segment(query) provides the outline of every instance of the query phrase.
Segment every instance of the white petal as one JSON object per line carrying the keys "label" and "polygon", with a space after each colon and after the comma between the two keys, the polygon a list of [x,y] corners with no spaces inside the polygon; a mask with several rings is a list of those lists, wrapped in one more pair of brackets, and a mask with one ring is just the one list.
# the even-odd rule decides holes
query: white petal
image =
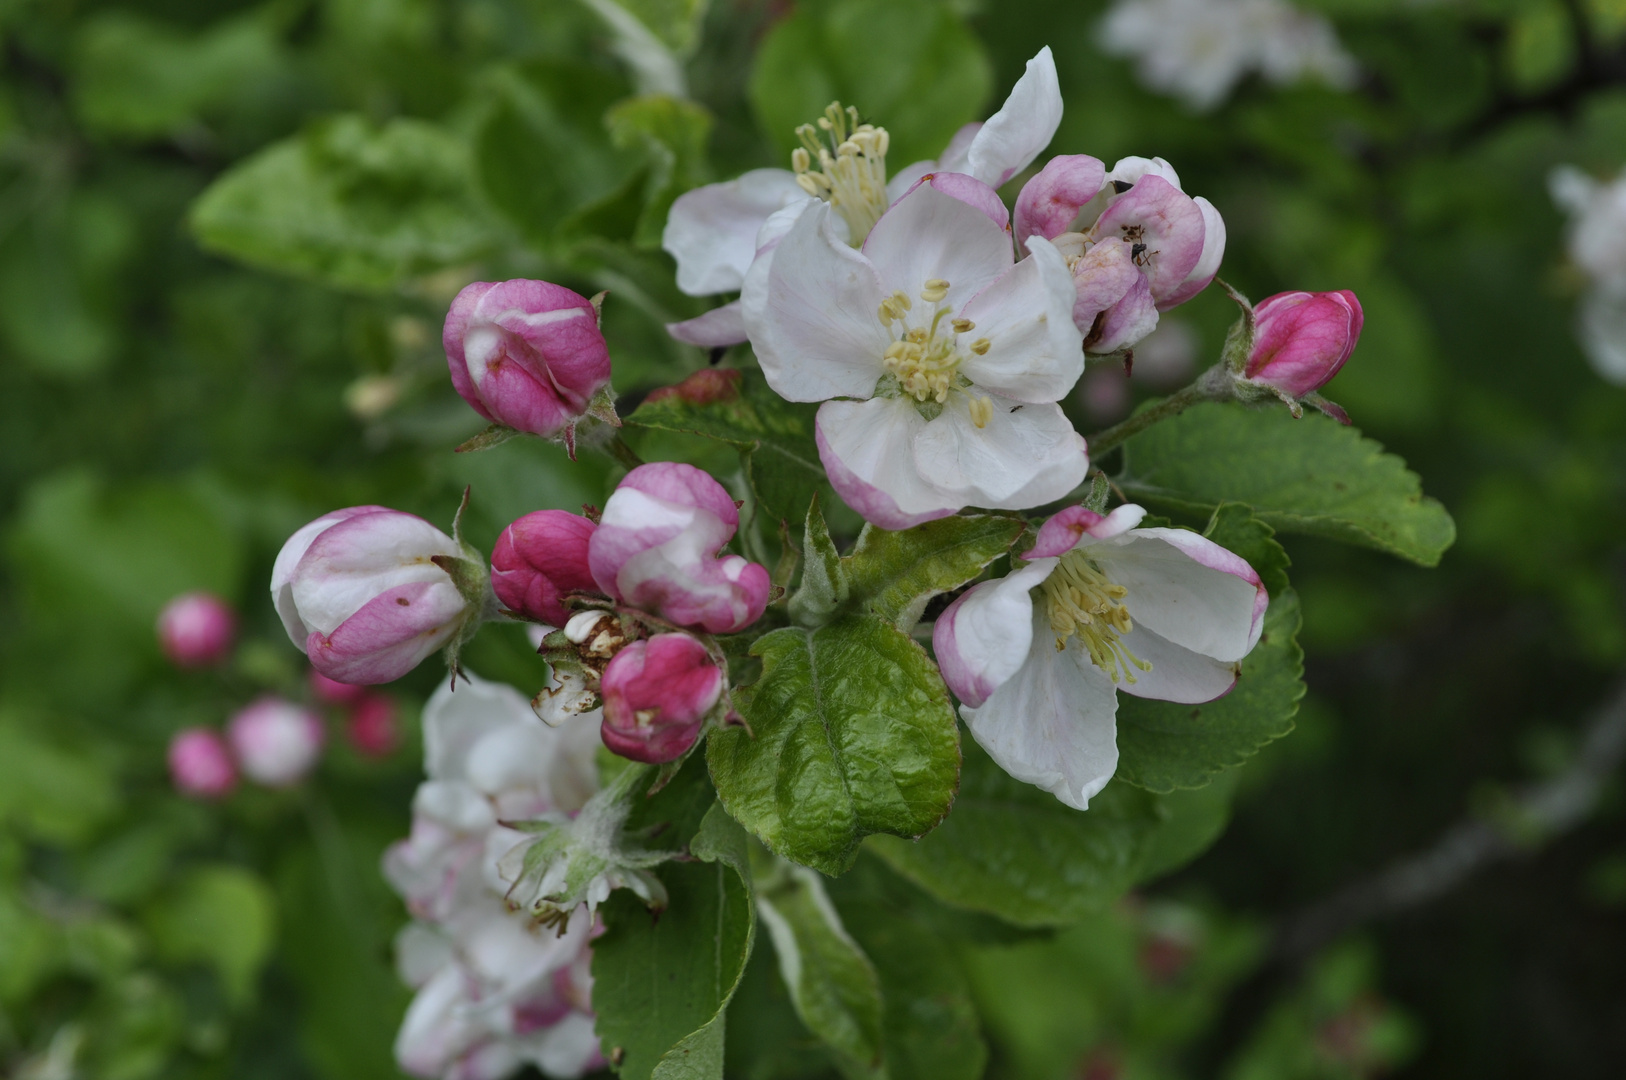
{"label": "white petal", "polygon": [[856,402],[830,400],[819,408],[816,427],[820,455],[834,487],[848,505],[874,524],[887,529],[900,529],[958,511],[965,503],[954,504],[916,471],[913,446],[920,432],[927,426],[907,397]]}
{"label": "white petal", "polygon": [[1606,287],[1596,286],[1585,295],[1579,308],[1578,325],[1580,342],[1595,371],[1607,381],[1617,384],[1626,384],[1626,297]]}
{"label": "white petal", "polygon": [[1224,220],[1215,207],[1205,198],[1199,196],[1192,199],[1203,214],[1205,229],[1202,253],[1197,264],[1189,273],[1182,285],[1158,304],[1159,309],[1166,311],[1187,301],[1203,290],[1217,274],[1223,260],[1227,236]]}
{"label": "white petal", "polygon": [[734,180],[695,188],[673,202],[662,238],[662,245],[678,262],[677,282],[680,290],[690,295],[705,295],[738,290],[757,249],[757,233],[768,216],[785,205],[809,199],[787,169],[762,168],[748,172]]}
{"label": "white petal", "polygon": [[[913,163],[901,169],[887,181],[886,190],[889,206],[909,191],[924,176],[938,169],[939,165],[937,161],[927,160]],[[943,171],[949,171],[946,166]]]}
{"label": "white petal", "polygon": [[821,201],[804,212],[781,241],[758,257],[749,270],[742,293],[742,314],[753,347],[770,387],[792,401],[820,401],[835,397],[868,397],[884,370],[881,359],[890,339],[876,312],[884,293],[876,270],[864,256],[835,238],[827,227],[831,208]]}
{"label": "white petal", "polygon": [[689,320],[666,324],[667,332],[677,340],[703,348],[726,347],[746,341],[748,337],[743,320],[741,302],[736,300]]}
{"label": "white petal", "polygon": [[1191,704],[1213,701],[1229,692],[1236,683],[1240,661],[1223,662],[1174,644],[1145,626],[1138,626],[1121,638],[1123,646],[1140,659],[1152,665],[1150,671],[1133,671],[1136,682],[1120,681],[1118,688],[1127,693],[1144,698]]}
{"label": "white petal", "polygon": [[921,172],[937,171],[969,173],[969,149],[983,126],[983,121],[974,121],[966,124],[956,131],[936,162],[924,163],[931,166]]}
{"label": "white petal", "polygon": [[1113,776],[1118,760],[1115,738],[1116,694],[1112,683],[1071,640],[1064,652],[1058,650],[1042,611],[1034,610],[1032,644],[1026,663],[979,708],[961,707],[961,713],[977,741],[1004,770],[1017,779],[1046,789],[1067,805],[1082,810]]}
{"label": "white petal", "polygon": [[[880,218],[864,242],[863,253],[874,266],[886,295],[897,289],[908,295],[920,311],[919,295],[925,282],[938,277],[951,283],[944,302],[952,310],[957,310],[1013,264],[1014,257],[1009,230],[996,225],[985,212],[926,184],[921,184],[896,203]],[[871,306],[865,313],[879,327]]]}
{"label": "white petal", "polygon": [[1084,371],[1081,336],[1071,316],[1077,292],[1065,261],[1050,242],[1035,236],[1028,242],[1032,253],[972,299],[959,314],[976,323],[968,338],[987,338],[991,344],[986,356],[970,355],[961,367],[966,376],[980,386],[1021,402],[1054,402],[1068,394]]}
{"label": "white petal", "polygon": [[1570,214],[1579,215],[1587,211],[1595,198],[1601,186],[1594,178],[1571,165],[1559,165],[1548,174],[1548,184],[1549,192],[1555,203]]}
{"label": "white petal", "polygon": [[1106,177],[1107,184],[1111,185],[1114,181],[1133,184],[1146,175],[1156,175],[1166,180],[1174,187],[1182,190],[1177,173],[1169,162],[1159,157],[1149,159],[1144,157],[1130,156],[1118,160]]}
{"label": "white petal", "polygon": [[454,690],[449,681],[441,683],[424,706],[422,717],[426,771],[431,779],[467,781],[467,757],[473,747],[489,733],[511,726],[537,722],[524,698],[507,684],[489,682],[466,672]]}
{"label": "white petal", "polygon": [[[1083,441],[1057,404],[1021,404],[994,396],[992,417],[984,428],[977,428],[970,417],[968,394],[951,395],[940,416],[925,425],[913,442],[917,470],[931,481],[946,503],[995,509],[1025,509],[1061,498],[1082,482],[1088,466]],[[980,389],[974,386],[966,393],[976,396]]]}
{"label": "white petal", "polygon": [[1017,82],[1000,110],[987,120],[974,137],[967,151],[968,173],[996,189],[1032,162],[1049,144],[1062,119],[1063,105],[1055,64],[1050,48],[1046,45],[1027,64],[1025,73]]}
{"label": "white petal", "polygon": [[932,642],[945,680],[965,704],[979,707],[1025,663],[1032,643],[1034,603],[1029,590],[1041,584],[1060,560],[1049,558],[1035,560],[1001,579],[980,583],[952,603],[937,620]]}
{"label": "white petal", "polygon": [[1238,556],[1194,533],[1171,528],[1136,529],[1088,547],[1110,579],[1129,590],[1123,602],[1135,624],[1149,629],[1177,645],[1223,662],[1240,661],[1256,643],[1263,609],[1257,575]]}

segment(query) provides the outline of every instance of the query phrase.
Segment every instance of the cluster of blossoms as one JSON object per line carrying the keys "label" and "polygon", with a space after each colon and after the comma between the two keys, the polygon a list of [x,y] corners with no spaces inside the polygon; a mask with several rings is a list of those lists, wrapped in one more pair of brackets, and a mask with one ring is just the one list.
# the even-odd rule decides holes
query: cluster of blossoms
{"label": "cluster of blossoms", "polygon": [[1553,171],[1548,181],[1554,201],[1572,217],[1567,243],[1569,258],[1585,277],[1588,284],[1577,315],[1578,339],[1597,373],[1615,384],[1626,384],[1626,171],[1610,182],[1601,182],[1571,166],[1563,166]]}
{"label": "cluster of blossoms", "polygon": [[1206,111],[1219,105],[1245,76],[1256,71],[1272,84],[1287,85],[1313,76],[1340,90],[1353,86],[1357,76],[1356,63],[1342,47],[1331,24],[1321,16],[1299,10],[1284,0],[1118,0],[1100,24],[1100,43],[1107,52],[1137,60],[1140,79],[1150,88],[1179,98],[1194,109]]}

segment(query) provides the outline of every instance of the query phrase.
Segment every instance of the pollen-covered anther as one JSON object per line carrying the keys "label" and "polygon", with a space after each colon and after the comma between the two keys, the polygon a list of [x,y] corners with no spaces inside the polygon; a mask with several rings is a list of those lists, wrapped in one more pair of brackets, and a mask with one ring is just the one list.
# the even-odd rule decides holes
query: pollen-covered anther
{"label": "pollen-covered anther", "polygon": [[966,333],[976,328],[975,325],[971,320],[963,318],[956,318],[952,320],[951,325],[956,334]]}
{"label": "pollen-covered anther", "polygon": [[1057,651],[1065,649],[1067,640],[1076,637],[1097,667],[1116,682],[1136,683],[1135,670],[1149,672],[1151,665],[1135,656],[1119,638],[1133,630],[1133,623],[1122,601],[1129,589],[1111,581],[1084,551],[1072,551],[1061,557],[1059,564],[1042,586],[1050,626],[1055,634]]}
{"label": "pollen-covered anther", "polygon": [[991,340],[985,337],[978,339],[971,343],[970,348],[971,352],[979,356],[986,355],[991,347]]}
{"label": "pollen-covered anther", "polygon": [[798,185],[809,195],[826,201],[846,220],[849,242],[858,247],[887,207],[885,155],[890,141],[885,129],[859,123],[857,110],[834,101],[814,125],[805,123],[795,130],[801,145],[792,151],[792,165]]}
{"label": "pollen-covered anther", "polygon": [[941,302],[946,296],[950,287],[950,281],[938,278],[927,280],[920,294],[921,299],[925,302],[935,304]]}
{"label": "pollen-covered anther", "polygon": [[994,410],[992,400],[987,395],[970,400],[968,408],[971,420],[979,430],[985,428],[992,419]]}

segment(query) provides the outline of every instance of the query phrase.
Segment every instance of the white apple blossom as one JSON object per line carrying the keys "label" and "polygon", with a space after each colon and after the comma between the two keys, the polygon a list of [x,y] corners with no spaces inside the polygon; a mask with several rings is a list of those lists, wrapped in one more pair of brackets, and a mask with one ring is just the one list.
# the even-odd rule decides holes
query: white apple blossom
{"label": "white apple blossom", "polygon": [[1561,166],[1552,172],[1548,183],[1555,202],[1572,216],[1568,236],[1568,255],[1589,281],[1578,312],[1577,333],[1583,349],[1599,376],[1618,384],[1626,384],[1626,169],[1611,182],[1601,182],[1571,166]]}
{"label": "white apple blossom", "polygon": [[[752,170],[733,180],[693,189],[673,202],[661,244],[678,261],[677,286],[688,295],[701,296],[737,291],[758,251],[781,236],[804,210],[822,201],[836,212],[831,226],[850,246],[859,246],[883,213],[927,172],[962,172],[997,188],[1033,161],[1046,148],[1060,122],[1063,107],[1053,55],[1047,46],[1032,58],[1002,107],[988,121],[969,124],[958,131],[937,160],[912,163],[888,179],[886,159],[890,138],[886,129],[859,122],[858,110],[833,103],[817,123],[797,130],[803,145],[793,153],[793,170],[766,168]],[[678,340],[707,347],[734,344],[746,339],[737,301],[692,320],[667,327]]]}
{"label": "white apple blossom", "polygon": [[1020,567],[1004,578],[981,583],[954,601],[936,622],[932,641],[945,680],[961,702],[961,714],[980,745],[1013,777],[1049,790],[1067,805],[1083,810],[1115,773],[1117,692],[1184,703],[1206,702],[1224,695],[1235,685],[1241,661],[1259,640],[1269,598],[1257,574],[1242,558],[1195,533],[1171,528],[1137,528],[1146,511],[1126,504],[1104,517],[1081,507],[1068,508],[1048,519]]}
{"label": "white apple blossom", "polygon": [[1019,510],[1061,498],[1082,481],[1088,465],[1084,444],[1057,404],[1083,374],[1082,337],[1073,322],[1075,285],[1062,255],[1042,236],[1028,240],[1029,257],[1016,262],[1005,208],[991,187],[965,174],[929,174],[885,212],[856,251],[834,227],[835,208],[821,202],[802,214],[781,241],[752,263],[742,294],[743,314],[752,345],[770,387],[790,401],[823,401],[815,427],[820,456],[839,495],[869,521],[884,528],[901,529],[973,506]]}

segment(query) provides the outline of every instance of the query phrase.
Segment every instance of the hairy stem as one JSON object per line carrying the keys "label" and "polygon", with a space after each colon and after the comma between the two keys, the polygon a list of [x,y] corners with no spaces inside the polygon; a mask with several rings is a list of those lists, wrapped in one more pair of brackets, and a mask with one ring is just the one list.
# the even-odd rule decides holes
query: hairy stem
{"label": "hairy stem", "polygon": [[610,439],[606,445],[607,452],[629,470],[645,464],[643,460],[626,442],[618,431]]}
{"label": "hairy stem", "polygon": [[1231,389],[1229,372],[1223,363],[1211,367],[1189,385],[1173,394],[1144,408],[1120,423],[1088,438],[1087,443],[1091,456],[1097,458],[1137,434],[1164,420],[1177,415],[1194,405],[1206,401],[1229,400],[1234,396]]}

